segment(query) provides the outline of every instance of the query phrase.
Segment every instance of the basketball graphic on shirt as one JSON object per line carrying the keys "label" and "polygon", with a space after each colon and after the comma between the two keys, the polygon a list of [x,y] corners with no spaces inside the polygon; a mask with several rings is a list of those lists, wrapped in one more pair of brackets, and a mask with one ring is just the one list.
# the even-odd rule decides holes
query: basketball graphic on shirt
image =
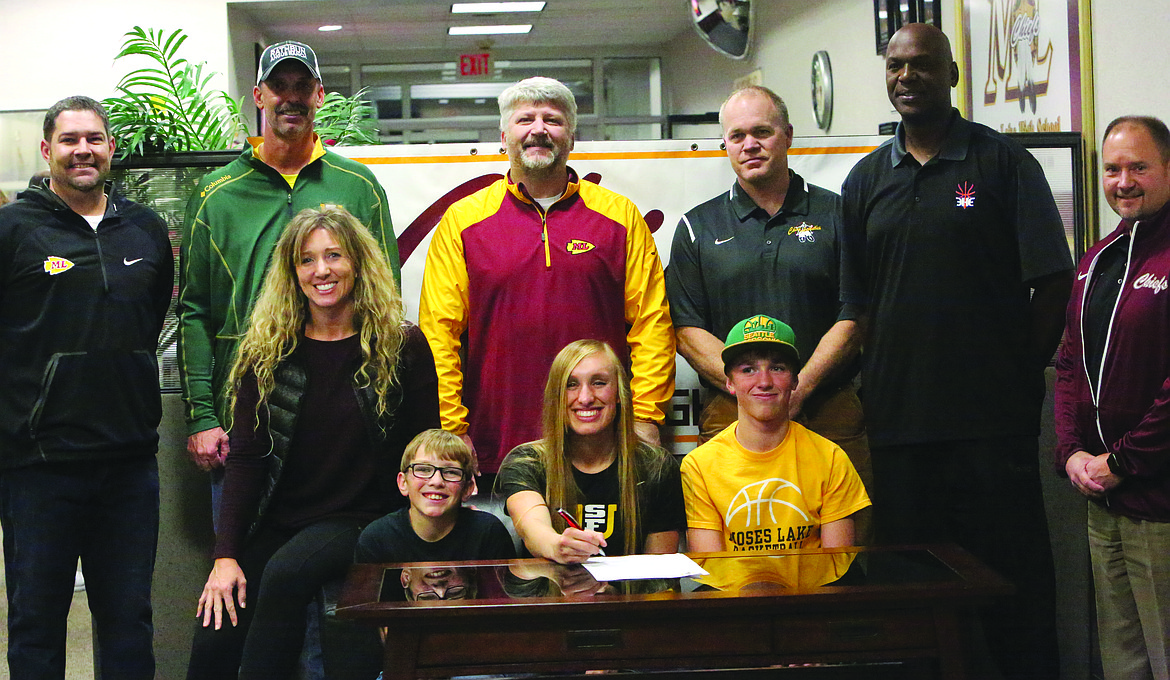
{"label": "basketball graphic on shirt", "polygon": [[[791,509],[806,521],[810,520],[808,514],[803,510],[802,491],[793,483],[781,478],[770,478],[754,482],[740,489],[733,497],[727,509],[724,520],[726,526],[748,528],[762,526],[766,511],[769,524],[777,524],[779,520],[776,511],[777,505]],[[741,516],[740,524],[733,524],[733,520]]]}

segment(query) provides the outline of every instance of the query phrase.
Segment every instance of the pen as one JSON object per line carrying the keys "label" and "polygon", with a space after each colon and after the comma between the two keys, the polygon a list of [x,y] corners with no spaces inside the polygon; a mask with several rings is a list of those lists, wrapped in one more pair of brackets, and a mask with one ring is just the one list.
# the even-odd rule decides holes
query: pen
{"label": "pen", "polygon": [[[579,530],[583,530],[582,528],[575,518],[563,508],[558,508],[556,511],[567,524],[572,528]],[[597,554],[602,557],[606,557],[604,552],[599,546]]]}

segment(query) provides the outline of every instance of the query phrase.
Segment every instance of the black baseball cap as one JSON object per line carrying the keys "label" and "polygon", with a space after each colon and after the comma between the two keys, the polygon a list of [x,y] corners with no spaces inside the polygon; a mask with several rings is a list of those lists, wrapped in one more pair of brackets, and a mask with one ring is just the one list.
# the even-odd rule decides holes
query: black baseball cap
{"label": "black baseball cap", "polygon": [[260,56],[257,85],[268,78],[275,66],[286,59],[295,59],[307,67],[315,79],[321,80],[317,58],[312,48],[305,44],[297,41],[283,41],[266,47]]}

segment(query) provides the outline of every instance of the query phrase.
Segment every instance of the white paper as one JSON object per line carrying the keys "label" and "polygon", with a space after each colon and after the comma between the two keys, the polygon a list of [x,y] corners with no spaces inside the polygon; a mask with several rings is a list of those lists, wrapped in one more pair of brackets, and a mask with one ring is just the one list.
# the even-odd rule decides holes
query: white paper
{"label": "white paper", "polygon": [[635,555],[611,557],[592,557],[582,564],[598,582],[661,578],[677,578],[702,575],[708,575],[706,571],[684,553],[667,554]]}

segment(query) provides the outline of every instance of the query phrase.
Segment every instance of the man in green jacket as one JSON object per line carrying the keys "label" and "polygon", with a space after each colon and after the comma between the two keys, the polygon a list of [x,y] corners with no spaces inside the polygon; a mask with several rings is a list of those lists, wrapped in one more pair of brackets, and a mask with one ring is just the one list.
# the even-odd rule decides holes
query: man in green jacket
{"label": "man in green jacket", "polygon": [[343,206],[365,224],[379,241],[398,279],[400,263],[384,190],[366,166],[325,149],[312,125],[325,97],[315,54],[309,46],[293,40],[268,46],[261,55],[253,102],[263,113],[262,137],[252,139],[237,160],[203,177],[188,203],[181,255],[179,301],[179,361],[188,430],[188,452],[198,467],[209,472],[221,469],[227,454],[231,416],[223,397],[238,340],[246,329],[251,307],[263,281],[275,243],[287,222],[302,209],[331,205]]}

